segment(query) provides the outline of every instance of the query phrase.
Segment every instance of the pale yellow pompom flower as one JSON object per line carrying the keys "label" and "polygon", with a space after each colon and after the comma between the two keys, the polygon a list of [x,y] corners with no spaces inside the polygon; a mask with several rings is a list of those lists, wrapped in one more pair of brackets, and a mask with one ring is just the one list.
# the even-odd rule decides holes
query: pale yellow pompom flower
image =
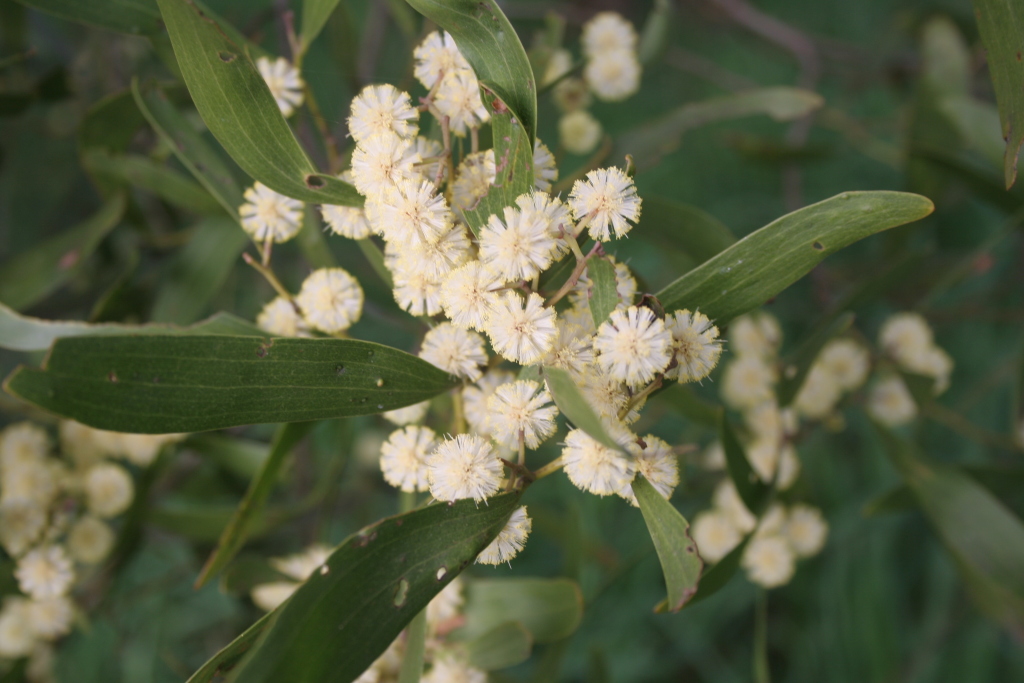
{"label": "pale yellow pompom flower", "polygon": [[562,145],[568,152],[578,155],[585,155],[593,151],[601,140],[603,130],[599,121],[585,109],[579,108],[568,112],[559,118],[558,125],[559,139]]}
{"label": "pale yellow pompom flower", "polygon": [[828,368],[819,362],[814,362],[793,402],[793,406],[799,414],[811,420],[822,420],[835,410],[836,405],[842,396],[842,389],[836,377]]}
{"label": "pale yellow pompom flower", "polygon": [[321,544],[314,544],[301,552],[280,558],[272,558],[268,561],[275,570],[297,581],[305,581],[326,563],[332,551],[331,547]]}
{"label": "pale yellow pompom flower", "polygon": [[188,434],[133,434],[125,433],[120,435],[120,454],[130,462],[141,467],[147,467],[156,459],[162,449],[166,446],[183,440]]}
{"label": "pale yellow pompom flower", "polygon": [[364,293],[357,280],[342,268],[321,268],[310,274],[305,280],[295,300],[308,324],[317,329],[327,333],[334,333],[346,330],[360,318],[364,301]]}
{"label": "pale yellow pompom flower", "polygon": [[589,59],[584,69],[583,75],[589,87],[599,100],[611,102],[618,102],[629,98],[639,90],[642,67],[634,52],[623,50],[600,53]]}
{"label": "pale yellow pompom flower", "polygon": [[532,529],[532,520],[527,514],[526,506],[520,506],[512,514],[505,526],[498,535],[476,558],[476,563],[498,565],[511,560],[522,550]]}
{"label": "pale yellow pompom flower", "polygon": [[415,60],[414,75],[429,91],[443,75],[454,71],[471,69],[469,64],[459,50],[453,38],[447,31],[443,32],[434,31],[427,36],[422,43],[415,48],[413,54]]}
{"label": "pale yellow pompom flower", "polygon": [[479,503],[497,493],[502,479],[503,465],[489,443],[478,435],[461,434],[451,438],[447,438],[429,455],[427,460],[429,489],[435,499],[448,502],[470,498]]}
{"label": "pale yellow pompom flower", "polygon": [[633,25],[620,14],[615,12],[605,11],[597,14],[584,24],[581,39],[584,52],[590,59],[609,52],[622,50],[635,51],[637,43],[637,35]]}
{"label": "pale yellow pompom flower", "polygon": [[892,315],[883,324],[879,334],[879,344],[889,355],[902,365],[913,364],[916,357],[924,355],[934,343],[932,330],[924,317],[919,314],[910,312],[905,312]]}
{"label": "pale yellow pompom flower", "polygon": [[393,293],[395,300],[402,309],[416,316],[431,316],[436,315],[442,311],[440,294],[441,285],[438,279],[421,272],[400,272],[395,274],[392,270],[394,283]]}
{"label": "pale yellow pompom flower", "polygon": [[566,370],[575,378],[582,383],[582,376],[586,368],[594,362],[593,343],[592,335],[581,327],[564,318],[556,321],[558,333],[552,346],[543,360],[542,365],[560,368]]}
{"label": "pale yellow pompom flower", "polygon": [[736,528],[742,533],[747,533],[753,530],[757,524],[757,519],[748,509],[740,497],[731,479],[725,478],[718,485],[713,494],[712,500],[716,508],[725,513]]}
{"label": "pale yellow pompom flower", "polygon": [[[594,439],[580,429],[573,429],[568,434],[561,455],[565,471],[571,482],[580,489],[602,496],[616,494],[630,484],[636,472],[636,464],[619,450],[608,447]],[[631,435],[623,427],[624,436],[623,441]]]}
{"label": "pale yellow pompom flower", "polygon": [[45,599],[65,595],[70,590],[75,578],[72,562],[61,545],[47,545],[38,547],[30,551],[18,560],[14,573],[21,591],[34,599]]}
{"label": "pale yellow pompom flower", "polygon": [[403,245],[427,243],[432,245],[451,230],[454,219],[443,196],[431,181],[421,180],[401,179],[381,193],[377,206],[380,220],[378,226],[382,235],[386,240],[398,242]]}
{"label": "pale yellow pompom flower", "polygon": [[74,606],[70,599],[64,596],[58,597],[30,600],[26,606],[26,610],[30,629],[36,637],[46,640],[54,640],[70,632],[74,615]]}
{"label": "pale yellow pompom flower", "polygon": [[285,581],[278,581],[255,585],[252,589],[250,594],[254,604],[265,611],[269,612],[274,610],[282,604],[298,589],[301,584],[295,582]]}
{"label": "pale yellow pompom flower", "polygon": [[515,380],[515,375],[507,370],[492,369],[477,380],[475,384],[465,387],[462,392],[465,414],[467,420],[473,431],[487,436],[488,422],[487,402],[498,387]]}
{"label": "pale yellow pompom flower", "polygon": [[302,202],[277,192],[257,181],[254,185],[244,192],[245,203],[238,208],[241,226],[250,237],[259,242],[270,240],[277,243],[285,242],[295,237],[301,228],[303,208]]}
{"label": "pale yellow pompom flower", "polygon": [[592,103],[592,95],[584,79],[570,76],[563,79],[555,85],[552,92],[553,100],[560,111],[565,114],[589,108]]}
{"label": "pale yellow pompom flower", "polygon": [[642,201],[637,195],[632,179],[616,166],[588,172],[585,178],[575,182],[569,197],[568,204],[575,219],[589,229],[590,236],[597,241],[608,241],[612,239],[612,231],[617,239],[623,237],[632,229],[632,224],[639,221]]}
{"label": "pale yellow pompom flower", "polygon": [[472,246],[465,227],[460,224],[455,224],[432,243],[394,240],[388,243],[385,255],[390,259],[389,269],[398,277],[420,274],[439,284],[451,272],[469,260],[472,250]]}
{"label": "pale yellow pompom flower", "polygon": [[281,56],[272,61],[266,57],[259,57],[256,61],[256,66],[267,85],[277,104],[283,116],[287,119],[302,103],[304,98],[303,93],[304,83],[297,68]]}
{"label": "pale yellow pompom flower", "polygon": [[36,640],[31,630],[28,612],[28,600],[19,596],[5,596],[3,600],[3,606],[0,610],[0,658],[11,659],[18,659],[29,655],[32,651]]}
{"label": "pale yellow pompom flower", "polygon": [[485,151],[467,154],[459,165],[455,175],[455,180],[452,191],[452,201],[453,207],[461,211],[474,208],[477,204],[489,191],[496,179],[496,167],[493,149]]}
{"label": "pale yellow pompom flower", "polygon": [[542,220],[546,225],[549,232],[555,240],[556,246],[552,259],[556,260],[567,254],[570,250],[568,237],[575,237],[578,231],[571,218],[568,207],[558,198],[552,196],[546,192],[535,191],[518,196],[516,200],[516,205],[523,214],[532,214]]}
{"label": "pale yellow pompom flower", "polygon": [[33,462],[40,462],[46,458],[51,448],[50,439],[45,430],[37,425],[26,421],[10,425],[0,432],[0,468],[4,469],[21,464]]}
{"label": "pale yellow pompom flower", "polygon": [[535,449],[544,441],[554,434],[556,427],[555,420],[559,412],[552,402],[552,398],[547,389],[534,380],[522,380],[499,386],[487,400],[488,432],[499,444],[511,449],[516,449],[521,437],[526,448]]}
{"label": "pale yellow pompom flower", "polygon": [[[595,362],[585,367],[580,374],[580,388],[589,405],[597,412],[600,417],[611,420],[617,420],[619,413],[630,403],[630,394],[625,383],[611,375],[599,363]],[[639,411],[643,404],[635,405],[622,419],[624,423],[631,424],[639,418]]]}
{"label": "pale yellow pompom flower", "polygon": [[0,503],[21,502],[34,504],[44,508],[50,504],[59,492],[60,486],[56,475],[57,471],[45,460],[25,462],[21,464],[7,466],[0,470],[2,477],[0,481]]}
{"label": "pale yellow pompom flower", "polygon": [[795,572],[795,557],[787,542],[781,536],[766,536],[753,538],[744,551],[742,559],[742,566],[746,569],[748,578],[754,583],[766,588],[774,588],[788,583]]}
{"label": "pale yellow pompom flower", "polygon": [[491,118],[481,99],[479,82],[471,69],[461,69],[446,73],[435,95],[435,106],[442,115],[448,117],[451,134],[458,136],[465,136],[471,128],[477,128]]}
{"label": "pale yellow pompom flower", "polygon": [[632,306],[612,312],[607,320],[599,327],[594,343],[596,362],[612,377],[635,387],[649,382],[666,369],[672,357],[672,336],[661,319],[657,318],[650,308]]}
{"label": "pale yellow pompom flower", "polygon": [[497,297],[495,290],[501,287],[502,283],[494,271],[480,262],[474,260],[464,264],[447,275],[440,289],[440,298],[441,304],[450,321],[459,328],[484,330],[487,312]]}
{"label": "pale yellow pompom flower", "polygon": [[417,423],[422,421],[428,411],[430,404],[429,400],[408,406],[384,412],[381,416],[393,424],[401,426]]}
{"label": "pale yellow pompom flower", "polygon": [[68,534],[67,541],[68,551],[73,559],[83,564],[96,564],[105,559],[113,548],[116,537],[110,526],[100,519],[91,515],[85,515],[76,521],[72,526]]}
{"label": "pale yellow pompom flower", "polygon": [[278,296],[263,307],[256,319],[257,326],[271,335],[281,337],[311,337],[309,326],[291,301],[283,297]]}
{"label": "pale yellow pompom flower", "polygon": [[721,396],[730,407],[742,410],[753,408],[774,398],[774,387],[777,380],[777,373],[775,368],[758,355],[743,355],[726,365],[721,378]]}
{"label": "pale yellow pompom flower", "polygon": [[406,492],[424,491],[428,490],[426,458],[436,448],[436,434],[431,428],[418,426],[408,426],[391,433],[381,448],[380,466],[385,480],[394,487]]}
{"label": "pale yellow pompom flower", "polygon": [[[663,440],[655,436],[649,434],[641,438],[646,447],[641,447],[640,443],[633,442],[627,445],[628,450],[633,454],[638,475],[643,475],[655,490],[666,499],[670,499],[675,488],[679,483],[679,475],[678,462],[671,446]],[[635,507],[639,505],[632,488],[632,482],[618,494]]]}
{"label": "pale yellow pompom flower", "polygon": [[697,546],[699,555],[706,563],[716,564],[738,545],[742,538],[742,534],[733,523],[729,515],[722,511],[714,508],[700,513],[694,520],[691,529],[691,535]]}
{"label": "pale yellow pompom flower", "polygon": [[473,381],[477,380],[482,374],[480,367],[487,364],[487,357],[482,338],[476,333],[458,328],[449,323],[442,323],[429,330],[424,338],[419,355],[423,359],[455,376],[469,379]]}
{"label": "pale yellow pompom flower", "polygon": [[897,427],[908,423],[916,417],[918,412],[916,403],[913,397],[902,378],[896,375],[888,375],[877,381],[870,389],[867,402],[867,412],[876,420],[889,427]]}
{"label": "pale yellow pompom flower", "polygon": [[746,356],[750,355],[771,358],[776,355],[781,344],[782,338],[781,328],[776,318],[768,313],[758,312],[739,317],[731,322],[727,331],[731,351],[740,356]]}
{"label": "pale yellow pompom flower", "polygon": [[[415,150],[413,141],[394,134],[385,132],[368,137],[358,144],[352,156],[351,167],[353,183],[358,191],[369,199],[376,199],[381,192],[394,185],[401,179],[420,180],[419,174],[415,165],[422,161]],[[371,226],[375,224],[368,205],[365,209]]]}
{"label": "pale yellow pompom flower", "polygon": [[558,170],[555,158],[548,147],[537,137],[534,146],[533,158],[534,172],[534,188],[539,191],[546,192],[550,191],[552,185],[558,178]]}
{"label": "pale yellow pompom flower", "polygon": [[126,511],[134,498],[134,485],[131,476],[124,468],[109,462],[98,464],[89,469],[84,476],[83,485],[88,507],[92,513],[104,518],[114,517]]}
{"label": "pale yellow pompom flower", "polygon": [[544,215],[533,211],[524,212],[512,207],[504,207],[501,217],[492,214],[479,233],[480,260],[502,278],[510,281],[531,279],[550,266],[557,248],[555,238]]}
{"label": "pale yellow pompom flower", "polygon": [[835,339],[828,342],[822,350],[816,362],[828,371],[834,378],[839,387],[844,391],[852,391],[860,387],[866,379],[870,368],[870,356],[867,349],[862,345],[851,339]]}
{"label": "pale yellow pompom flower", "polygon": [[818,554],[824,546],[828,533],[828,525],[821,513],[820,509],[804,504],[797,504],[789,509],[786,522],[783,528],[784,537],[798,557],[805,558]]}
{"label": "pale yellow pompom flower", "polygon": [[351,138],[358,142],[380,133],[389,132],[404,138],[415,137],[418,131],[419,111],[412,106],[409,94],[401,91],[389,84],[367,85],[352,101],[348,123]]}
{"label": "pale yellow pompom flower", "polygon": [[537,293],[531,293],[524,299],[513,291],[505,291],[492,305],[486,317],[486,331],[491,340],[494,350],[505,358],[522,365],[530,365],[540,360],[552,347],[557,333],[555,308],[545,307],[543,299]]}
{"label": "pale yellow pompom flower", "polygon": [[357,240],[367,238],[373,232],[367,218],[364,209],[350,206],[330,205],[322,205],[321,212],[323,219],[331,232],[339,236]]}
{"label": "pale yellow pompom flower", "polygon": [[31,547],[41,536],[47,525],[46,509],[33,501],[17,500],[3,502],[0,506],[0,544],[10,556],[17,557]]}
{"label": "pale yellow pompom flower", "polygon": [[698,381],[708,376],[717,364],[722,354],[722,343],[719,337],[719,330],[708,317],[698,311],[691,312],[684,308],[666,316],[665,325],[672,335],[673,341],[672,347],[675,365],[666,370],[665,378],[688,382]]}

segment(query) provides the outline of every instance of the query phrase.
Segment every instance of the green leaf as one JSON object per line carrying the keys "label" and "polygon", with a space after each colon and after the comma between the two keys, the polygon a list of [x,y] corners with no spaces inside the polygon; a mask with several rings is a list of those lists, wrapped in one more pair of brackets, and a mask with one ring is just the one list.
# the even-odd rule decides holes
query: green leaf
{"label": "green leaf", "polygon": [[114,195],[89,219],[39,244],[28,251],[16,255],[0,268],[0,301],[17,310],[26,308],[41,300],[57,289],[69,279],[79,265],[89,257],[107,234],[120,222],[127,204],[123,192]]}
{"label": "green leaf", "polygon": [[561,412],[574,426],[582,430],[601,444],[619,451],[624,449],[607,433],[599,416],[589,404],[569,373],[561,368],[549,367],[544,367],[542,373],[554,401]]}
{"label": "green leaf", "polygon": [[661,290],[657,295],[667,312],[682,308],[699,309],[720,325],[763,304],[801,277],[831,253],[878,232],[923,218],[933,211],[934,206],[928,198],[908,193],[878,191],[874,192],[848,192],[809,206],[782,217],[746,237]]}
{"label": "green leaf", "polygon": [[265,443],[239,437],[210,432],[190,435],[184,445],[193,450],[205,459],[216,463],[223,468],[248,481],[256,476],[269,456],[269,446]]}
{"label": "green leaf", "polygon": [[153,0],[17,0],[27,6],[67,20],[129,34],[151,34],[160,30],[160,15]]}
{"label": "green leaf", "polygon": [[1018,630],[1024,627],[1024,524],[988,491],[953,466],[930,461],[920,454],[912,443],[879,425],[875,425],[886,451],[958,567],[980,608],[998,621]]}
{"label": "green leaf", "polygon": [[852,324],[854,317],[853,312],[847,312],[837,317],[828,316],[822,321],[824,325],[819,324],[803,339],[796,349],[783,363],[783,376],[777,388],[777,399],[779,407],[786,407],[795,399],[821,350],[831,339],[844,333]]}
{"label": "green leaf", "polygon": [[900,370],[899,374],[911,395],[915,403],[919,409],[923,409],[935,399],[935,378],[928,376]]}
{"label": "green leaf", "polygon": [[980,34],[987,52],[989,66],[998,105],[1003,137],[1007,143],[1003,163],[1006,188],[1012,187],[1016,178],[1018,153],[1024,140],[1024,90],[1019,86],[1024,80],[1024,61],[1019,57],[1024,49],[1024,7],[1013,0],[974,0],[974,7]]}
{"label": "green leaf", "polygon": [[907,485],[899,485],[867,502],[862,509],[862,515],[867,518],[897,512],[902,512],[916,508],[916,500]]}
{"label": "green leaf", "polygon": [[508,493],[489,499],[484,506],[467,499],[451,505],[440,504],[386,519],[355,534],[338,547],[321,570],[314,573],[273,616],[272,623],[249,654],[230,675],[228,681],[251,683],[287,681],[291,683],[350,682],[360,675],[388,647],[410,621],[495,538],[519,502],[519,493]]}
{"label": "green leaf", "polygon": [[[179,496],[166,498],[145,510],[145,522],[161,529],[201,543],[211,543],[217,541],[231,522],[236,506],[231,503],[207,502]],[[267,509],[255,520],[249,530],[251,537],[262,536],[291,517],[291,511],[282,509]]]}
{"label": "green leaf", "polygon": [[644,229],[648,231],[655,243],[660,245],[664,241],[679,247],[699,264],[711,258],[734,244],[736,239],[728,228],[714,216],[694,206],[685,204],[659,196],[655,195],[643,197],[643,211],[641,219]]}
{"label": "green leaf", "polygon": [[406,630],[406,645],[397,683],[419,683],[423,674],[427,626],[427,610],[423,609],[413,618]]}
{"label": "green leaf", "polygon": [[738,546],[731,551],[716,564],[702,575],[696,592],[686,606],[692,605],[715,594],[729,582],[735,574],[740,565],[744,551],[754,534],[750,534],[740,542]]}
{"label": "green leaf", "polygon": [[594,258],[587,263],[587,273],[591,280],[592,286],[589,302],[590,309],[596,328],[601,325],[615,309],[619,302],[615,268],[611,261],[605,258]]}
{"label": "green leaf", "polygon": [[324,234],[318,211],[313,205],[306,205],[304,209],[302,226],[298,236],[299,245],[306,259],[314,269],[336,267],[337,262]]}
{"label": "green leaf", "polygon": [[[407,0],[412,7],[452,35],[459,49],[473,68],[482,86],[499,97],[526,131],[532,158],[532,147],[536,136],[537,118],[536,83],[526,52],[515,31],[494,0]],[[499,137],[496,130],[495,139]]]}
{"label": "green leaf", "polygon": [[389,289],[393,289],[393,278],[386,266],[383,251],[368,237],[355,241],[372,267]]}
{"label": "green leaf", "polygon": [[302,12],[300,34],[300,53],[305,54],[312,43],[320,33],[338,4],[340,0],[304,0],[302,4]]}
{"label": "green leaf", "polygon": [[769,503],[773,494],[773,487],[771,483],[762,482],[750,464],[743,447],[736,436],[730,420],[726,413],[723,409],[720,413],[719,437],[724,450],[728,472],[743,503],[753,515],[759,516]]}
{"label": "green leaf", "polygon": [[658,555],[666,582],[668,596],[664,607],[669,611],[678,612],[696,593],[703,567],[703,562],[689,533],[689,524],[676,508],[657,491],[643,476],[639,475],[633,480],[632,487]]}
{"label": "green leaf", "polygon": [[238,221],[238,209],[244,202],[243,194],[229,168],[221,158],[202,138],[167,98],[163,91],[157,88],[141,88],[136,78],[132,84],[132,93],[138,108],[156,132],[167,144],[179,160],[193,175],[218,201],[231,217]]}
{"label": "green leaf", "polygon": [[0,348],[18,351],[39,351],[48,349],[57,338],[87,336],[111,336],[128,334],[145,335],[238,335],[261,336],[266,333],[246,321],[226,313],[219,313],[197,324],[184,328],[160,324],[133,325],[114,323],[91,324],[79,321],[52,321],[20,315],[5,305],[0,304]]}
{"label": "green leaf", "polygon": [[765,114],[777,121],[788,121],[798,119],[820,108],[825,101],[817,93],[792,87],[776,86],[750,90],[708,99],[704,101],[686,104],[657,119],[645,123],[618,136],[611,158],[621,158],[627,154],[632,155],[638,168],[643,169],[655,165],[661,157],[676,150],[685,132],[714,122]]}
{"label": "green leaf", "polygon": [[530,137],[522,124],[509,113],[503,113],[509,108],[502,104],[497,111],[494,105],[495,101],[494,95],[487,95],[485,105],[491,113],[491,125],[496,168],[495,182],[490,186],[486,195],[480,199],[474,207],[464,211],[466,220],[476,236],[492,215],[502,216],[502,210],[507,206],[512,206],[517,198],[534,188],[533,146]]}
{"label": "green leaf", "polygon": [[102,429],[135,433],[170,433],[202,431],[258,423],[293,422],[377,413],[418,403],[457,385],[448,374],[420,358],[387,346],[355,340],[233,337],[225,336],[122,336],[57,339],[42,369],[18,367],[5,383],[7,391],[48,411]]}
{"label": "green leaf", "polygon": [[654,5],[647,17],[642,30],[637,51],[640,62],[644,65],[651,65],[661,58],[667,48],[673,26],[673,3],[669,0],[655,0]]}
{"label": "green leaf", "polygon": [[474,639],[463,644],[472,667],[487,671],[502,669],[518,664],[529,658],[533,644],[533,639],[529,631],[518,621],[507,621],[482,634]]}
{"label": "green leaf", "polygon": [[275,611],[264,615],[251,626],[209,660],[186,681],[186,683],[212,683],[216,680],[222,680],[221,674],[233,668],[252,647],[263,633],[270,625]]}
{"label": "green leaf", "polygon": [[78,146],[80,152],[97,148],[113,153],[125,152],[140,127],[144,125],[145,119],[136,105],[131,91],[126,89],[103,98],[89,108],[78,130]]}
{"label": "green leaf", "polygon": [[153,322],[170,322],[185,324],[195,321],[206,311],[213,297],[217,294],[237,262],[241,253],[250,242],[250,238],[235,221],[224,218],[208,218],[195,226],[194,233],[188,243],[174,255],[161,282],[150,317]]}
{"label": "green leaf", "polygon": [[120,184],[137,187],[152,193],[176,206],[202,214],[221,213],[221,207],[215,198],[201,186],[171,168],[140,155],[112,155],[103,149],[91,149],[84,151],[82,157],[83,165],[87,171]]}
{"label": "green leaf", "polygon": [[249,532],[274,488],[287,458],[295,446],[308,432],[314,426],[312,422],[287,423],[278,428],[268,455],[256,477],[252,480],[246,493],[219,539],[217,545],[208,558],[195,584],[196,588],[200,587],[217,574],[232,560],[246,543]]}
{"label": "green leaf", "polygon": [[1005,150],[1005,143],[1001,136],[998,109],[990,103],[981,101],[969,96],[943,98],[938,104],[939,110],[954,124],[969,148],[975,150],[996,167],[1000,166]]}
{"label": "green leaf", "polygon": [[468,640],[478,638],[511,620],[523,625],[537,643],[544,643],[560,640],[574,633],[582,620],[583,602],[582,595],[576,582],[569,579],[511,578],[507,579],[475,580],[468,584],[465,611],[465,624],[458,632],[459,636]]}
{"label": "green leaf", "polygon": [[241,168],[254,178],[276,191],[306,202],[361,206],[362,198],[352,186],[332,176],[318,173],[284,119],[267,85],[247,53],[246,47],[228,38],[222,27],[188,0],[157,0],[186,84],[200,114],[210,130]]}

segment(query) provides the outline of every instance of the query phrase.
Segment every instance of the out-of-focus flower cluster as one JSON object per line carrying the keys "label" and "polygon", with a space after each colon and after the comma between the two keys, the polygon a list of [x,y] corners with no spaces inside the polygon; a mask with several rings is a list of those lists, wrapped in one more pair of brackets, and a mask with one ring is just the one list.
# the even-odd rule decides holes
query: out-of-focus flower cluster
{"label": "out-of-focus flower cluster", "polygon": [[29,422],[14,423],[0,432],[0,546],[14,562],[14,576],[20,593],[6,596],[0,609],[0,661],[29,657],[27,674],[32,681],[50,681],[53,656],[52,643],[70,632],[79,609],[74,600],[74,591],[88,581],[114,546],[116,535],[112,525],[129,508],[135,495],[132,474],[116,460],[125,460],[138,467],[148,466],[164,446],[180,439],[180,435],[136,435],[96,430],[67,420],[59,428],[59,448],[55,448],[51,436],[41,427]]}

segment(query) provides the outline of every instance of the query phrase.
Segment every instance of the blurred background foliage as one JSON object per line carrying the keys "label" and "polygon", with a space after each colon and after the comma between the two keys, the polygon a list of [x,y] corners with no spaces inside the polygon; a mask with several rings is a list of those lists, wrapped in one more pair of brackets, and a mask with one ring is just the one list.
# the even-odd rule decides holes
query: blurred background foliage
{"label": "blurred background foliage", "polygon": [[[957,360],[950,390],[914,429],[916,440],[931,459],[967,466],[1013,510],[1024,515],[1024,464],[1008,438],[1019,412],[1024,293],[1024,195],[1002,187],[1002,145],[989,73],[969,0],[866,0],[844,3],[809,0],[691,0],[655,2],[597,2],[501,2],[529,50],[551,11],[566,17],[569,44],[593,12],[612,8],[642,27],[655,7],[672,9],[665,41],[645,65],[641,93],[624,103],[598,103],[591,109],[614,139],[681,105],[759,86],[795,85],[820,93],[825,104],[812,118],[786,124],[758,116],[701,125],[635,177],[640,194],[695,206],[743,236],[789,211],[847,190],[906,189],[927,195],[938,207],[932,217],[859,243],[828,260],[765,307],[782,321],[789,351],[836,301],[865,282],[877,285],[852,303],[856,329],[872,340],[887,314],[916,309],[931,321],[939,344]],[[0,300],[23,313],[50,319],[190,323],[221,309],[251,320],[274,292],[237,257],[247,241],[230,221],[204,216],[211,200],[142,119],[130,99],[131,78],[159,80],[199,128],[201,123],[167,65],[167,43],[83,26],[0,0]],[[60,681],[149,683],[182,680],[259,615],[246,596],[245,557],[281,555],[316,541],[332,542],[398,509],[397,496],[380,478],[375,457],[386,427],[375,417],[320,424],[294,461],[266,513],[262,532],[220,584],[193,591],[196,574],[265,451],[269,426],[230,431],[236,447],[217,435],[193,436],[177,457],[157,462],[128,544],[96,588],[95,609],[60,649]],[[800,565],[795,579],[767,599],[767,655],[776,681],[1024,681],[1022,640],[977,612],[948,554],[920,511],[904,504],[867,507],[902,482],[854,397],[842,431],[816,430],[799,445],[803,473],[793,497],[821,507],[832,529],[824,553]],[[579,492],[564,477],[554,477],[528,495],[535,535],[511,568],[471,569],[478,576],[568,576],[580,581],[585,601],[584,623],[569,640],[536,647],[533,659],[491,680],[644,681],[745,681],[752,675],[758,590],[739,576],[716,596],[672,616],[650,612],[664,594],[660,567],[638,510]],[[343,136],[348,103],[363,84],[384,81],[411,88],[411,48],[429,28],[398,0],[343,0],[307,56],[304,73],[335,136]],[[353,243],[308,234],[275,250],[278,272],[294,290],[326,247],[367,289],[366,313],[351,335],[411,350],[418,332]],[[616,248],[651,292],[698,262],[677,224],[652,217]],[[208,0],[208,5],[270,54],[285,54],[284,0]],[[679,443],[708,444],[714,429],[679,415],[670,401],[653,402],[640,426]],[[693,466],[673,500],[689,518],[707,505],[712,482]],[[131,186],[123,215],[107,221],[94,218],[114,186]],[[554,143],[558,114],[549,97],[540,98],[539,137]],[[295,121],[300,141],[315,139],[315,124],[304,113]],[[560,173],[567,177],[588,160],[562,153]],[[26,409],[4,396],[5,420],[22,419]],[[0,369],[6,375],[26,354],[1,352]],[[715,397],[715,374],[698,392]]]}

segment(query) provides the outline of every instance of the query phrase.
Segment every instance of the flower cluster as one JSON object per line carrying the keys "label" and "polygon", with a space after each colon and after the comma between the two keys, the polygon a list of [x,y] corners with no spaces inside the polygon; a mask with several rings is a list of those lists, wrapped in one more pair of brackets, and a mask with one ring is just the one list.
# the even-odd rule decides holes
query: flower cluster
{"label": "flower cluster", "polygon": [[597,146],[602,136],[602,125],[588,110],[591,103],[591,93],[602,101],[615,102],[626,100],[638,91],[642,69],[637,54],[637,34],[632,24],[618,13],[607,11],[597,14],[584,25],[581,37],[581,44],[584,60],[583,79],[569,75],[574,71],[573,57],[568,49],[562,48],[553,51],[549,56],[541,85],[554,84],[553,91],[554,101],[562,112],[558,125],[560,142],[567,151],[574,154],[587,154]]}
{"label": "flower cluster", "polygon": [[45,680],[52,658],[52,643],[71,631],[78,608],[70,595],[78,582],[86,578],[109,554],[116,538],[110,523],[128,509],[134,497],[134,482],[127,469],[111,459],[122,458],[141,467],[151,463],[164,445],[179,439],[179,435],[141,435],[106,432],[68,421],[60,425],[60,450],[56,453],[50,436],[43,428],[28,422],[15,423],[0,432],[0,546],[15,561],[14,576],[21,593],[5,596],[0,613],[0,660],[30,657],[29,674],[33,680]]}

